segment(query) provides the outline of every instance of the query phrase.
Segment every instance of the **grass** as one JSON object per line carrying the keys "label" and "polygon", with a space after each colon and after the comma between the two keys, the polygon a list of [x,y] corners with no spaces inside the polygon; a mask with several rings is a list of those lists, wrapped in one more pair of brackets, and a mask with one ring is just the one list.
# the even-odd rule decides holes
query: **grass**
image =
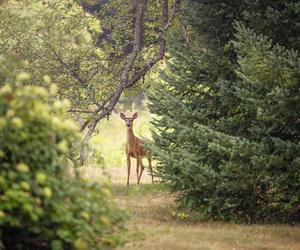
{"label": "grass", "polygon": [[112,192],[118,195],[132,196],[139,195],[150,195],[156,194],[163,191],[168,191],[168,186],[164,184],[155,184],[145,183],[147,184],[138,185],[134,185],[126,186],[121,184],[112,186]]}
{"label": "grass", "polygon": [[152,250],[183,250],[187,249],[208,250],[265,250],[300,250],[300,227],[296,226],[282,225],[248,225],[214,222],[192,223],[185,217],[179,216],[180,212],[174,202],[176,197],[168,192],[168,186],[161,184],[146,184],[127,186],[119,184],[113,186],[112,190],[116,201],[119,205],[130,213],[132,217],[127,226],[129,231],[128,242],[125,246],[118,248],[118,250],[131,250],[135,249]]}

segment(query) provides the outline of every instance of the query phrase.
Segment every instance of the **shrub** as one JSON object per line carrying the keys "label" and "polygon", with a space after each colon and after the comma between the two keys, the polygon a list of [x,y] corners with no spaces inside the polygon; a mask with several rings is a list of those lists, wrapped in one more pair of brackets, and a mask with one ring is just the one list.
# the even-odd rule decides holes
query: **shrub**
{"label": "shrub", "polygon": [[[67,156],[69,154],[73,144],[78,137],[76,125],[70,120],[65,119],[67,101],[51,101],[45,88],[34,86],[15,87],[17,83],[28,79],[28,75],[22,73],[17,76],[14,84],[2,84],[0,91],[0,223],[0,244],[12,249],[101,249],[119,244],[122,238],[120,233],[124,216],[123,212],[111,205],[109,189],[105,186],[73,178],[66,174]],[[51,85],[49,92],[55,95],[55,86]]]}

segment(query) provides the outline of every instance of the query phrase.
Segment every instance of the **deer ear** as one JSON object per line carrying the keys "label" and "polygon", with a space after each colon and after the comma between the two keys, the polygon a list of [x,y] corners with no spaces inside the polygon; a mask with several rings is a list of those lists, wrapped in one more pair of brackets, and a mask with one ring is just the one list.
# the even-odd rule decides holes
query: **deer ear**
{"label": "deer ear", "polygon": [[126,117],[121,111],[120,115],[121,119],[125,120],[126,118]]}
{"label": "deer ear", "polygon": [[135,119],[138,117],[138,113],[136,113],[138,112],[134,113],[132,118]]}

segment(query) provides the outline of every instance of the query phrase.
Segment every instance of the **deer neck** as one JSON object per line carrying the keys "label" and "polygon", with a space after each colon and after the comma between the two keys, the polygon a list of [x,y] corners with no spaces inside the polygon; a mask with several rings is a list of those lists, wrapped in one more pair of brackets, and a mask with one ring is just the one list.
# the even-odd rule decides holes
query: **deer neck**
{"label": "deer neck", "polygon": [[128,128],[127,131],[127,141],[130,151],[132,148],[132,151],[135,147],[135,136],[132,128]]}

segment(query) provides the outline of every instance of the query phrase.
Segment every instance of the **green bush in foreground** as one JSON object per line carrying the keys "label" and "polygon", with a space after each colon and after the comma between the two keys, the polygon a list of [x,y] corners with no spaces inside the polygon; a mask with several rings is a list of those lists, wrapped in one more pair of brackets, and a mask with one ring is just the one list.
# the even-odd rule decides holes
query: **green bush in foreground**
{"label": "green bush in foreground", "polygon": [[[65,119],[65,101],[55,101],[51,106],[47,91],[43,88],[34,86],[16,87],[3,83],[0,92],[0,224],[0,249],[2,244],[10,249],[101,249],[119,244],[122,238],[120,233],[124,214],[110,204],[109,191],[105,185],[101,186],[70,177],[65,173],[67,161],[65,156],[69,153],[72,144],[77,137],[76,133],[77,129],[73,121]],[[26,73],[20,73],[15,81],[22,81],[29,77]],[[55,93],[55,85],[49,89],[50,95]]]}

